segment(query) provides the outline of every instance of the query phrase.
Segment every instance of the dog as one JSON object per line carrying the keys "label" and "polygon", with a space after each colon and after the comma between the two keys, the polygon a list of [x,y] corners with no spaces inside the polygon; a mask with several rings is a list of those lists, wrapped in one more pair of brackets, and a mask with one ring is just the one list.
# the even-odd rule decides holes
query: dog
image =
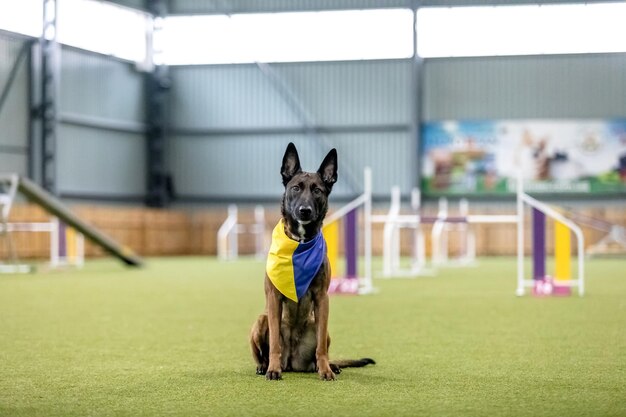
{"label": "dog", "polygon": [[290,142],[284,154],[281,169],[282,182],[285,188],[281,206],[281,219],[272,234],[272,244],[268,256],[264,285],[266,303],[265,310],[251,328],[250,341],[253,358],[256,364],[256,374],[265,375],[267,380],[281,380],[283,371],[318,372],[320,379],[328,381],[336,379],[342,368],[367,366],[376,362],[369,358],[354,360],[330,361],[328,354],[330,339],[328,334],[329,300],[328,292],[331,276],[330,265],[326,253],[326,246],[321,230],[328,207],[328,197],[337,179],[337,153],[334,148],[326,155],[317,172],[303,172],[295,145]]}

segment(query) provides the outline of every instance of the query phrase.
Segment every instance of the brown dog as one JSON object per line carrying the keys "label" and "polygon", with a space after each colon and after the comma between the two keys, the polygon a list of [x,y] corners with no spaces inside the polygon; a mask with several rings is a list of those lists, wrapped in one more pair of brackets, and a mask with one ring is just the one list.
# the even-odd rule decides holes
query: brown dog
{"label": "brown dog", "polygon": [[[328,332],[329,303],[328,290],[331,274],[325,243],[321,234],[322,224],[328,208],[328,197],[337,178],[337,152],[333,148],[324,159],[318,171],[314,173],[302,171],[297,150],[291,142],[284,155],[281,170],[282,179],[285,190],[281,207],[282,220],[274,230],[265,276],[265,286],[266,308],[252,327],[250,339],[253,357],[257,365],[256,374],[265,375],[267,380],[280,380],[284,371],[312,372],[317,371],[322,380],[334,380],[342,368],[363,366],[375,363],[372,359],[329,361],[328,350],[330,343]],[[282,273],[286,271],[291,274],[292,282],[284,281]],[[303,281],[298,280],[297,275],[303,276]]]}

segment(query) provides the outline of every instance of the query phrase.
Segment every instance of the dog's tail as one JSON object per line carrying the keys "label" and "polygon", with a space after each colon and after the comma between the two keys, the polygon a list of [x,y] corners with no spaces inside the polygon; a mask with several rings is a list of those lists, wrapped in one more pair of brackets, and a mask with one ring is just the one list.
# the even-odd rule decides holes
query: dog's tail
{"label": "dog's tail", "polygon": [[344,368],[355,367],[363,367],[370,364],[377,364],[374,360],[370,358],[360,358],[362,359],[350,360],[332,360],[330,364],[340,369]]}

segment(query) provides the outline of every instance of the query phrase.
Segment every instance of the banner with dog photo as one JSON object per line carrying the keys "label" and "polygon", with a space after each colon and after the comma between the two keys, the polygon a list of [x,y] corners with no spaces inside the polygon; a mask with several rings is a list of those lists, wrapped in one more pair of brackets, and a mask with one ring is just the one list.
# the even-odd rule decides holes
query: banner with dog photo
{"label": "banner with dog photo", "polygon": [[520,168],[528,193],[566,193],[583,194],[626,193],[626,120],[589,120],[581,121],[559,120],[532,120],[506,121],[454,121],[430,122],[422,125],[421,136],[422,161],[421,178],[423,192],[428,195],[501,195],[515,192],[515,183]]}

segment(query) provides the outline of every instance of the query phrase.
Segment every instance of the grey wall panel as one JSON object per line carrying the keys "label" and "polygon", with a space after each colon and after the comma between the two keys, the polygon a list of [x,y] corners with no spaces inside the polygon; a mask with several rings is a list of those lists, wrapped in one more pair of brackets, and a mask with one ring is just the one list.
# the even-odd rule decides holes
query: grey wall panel
{"label": "grey wall panel", "polygon": [[265,127],[272,126],[298,126],[298,122],[292,111],[276,92],[271,83],[255,65],[221,65],[219,66],[171,67],[171,73],[173,85],[171,97],[172,109],[172,124],[174,128]]}
{"label": "grey wall panel", "polygon": [[[400,185],[405,192],[412,186],[415,160],[415,140],[411,138],[408,127],[411,121],[411,62],[407,60],[386,60],[381,61],[331,62],[272,64],[269,76],[254,65],[233,65],[186,67],[173,67],[172,123],[174,135],[169,146],[169,161],[178,194],[213,199],[268,198],[281,192],[278,170],[286,144],[293,140],[300,149],[305,169],[316,169],[330,147],[336,147],[340,153],[340,171],[343,175],[333,195],[346,198],[362,191],[362,173],[364,165],[370,165],[376,173],[374,179],[375,192],[386,195],[392,185]],[[320,134],[280,133],[280,129],[304,127],[305,123],[328,131]],[[274,133],[261,132],[265,127],[277,129]],[[376,132],[367,130],[376,125]]]}
{"label": "grey wall panel", "polygon": [[594,55],[573,55],[437,59],[426,60],[424,67],[424,92],[423,115],[425,120],[465,119],[528,118],[595,118],[626,117],[626,54],[598,54]]}
{"label": "grey wall panel", "polygon": [[173,67],[172,122],[174,128],[281,127],[303,126],[303,118],[317,125],[394,124],[410,123],[410,90],[411,64],[409,60],[390,60],[384,61],[331,62],[279,64],[271,65],[272,75],[267,76],[255,65],[232,65],[185,67]]}
{"label": "grey wall panel", "polygon": [[176,192],[179,196],[221,199],[249,197],[253,198],[270,198],[281,194],[281,185],[280,168],[283,154],[287,144],[292,140],[301,148],[303,166],[311,168],[311,146],[305,146],[306,139],[299,137],[284,137],[278,136],[263,138],[243,136],[207,137],[174,136],[169,143],[168,152],[171,158],[169,165],[173,175]]}
{"label": "grey wall panel", "polygon": [[[593,0],[589,1],[575,0],[498,0],[421,0],[422,7],[441,7],[464,6],[486,6],[509,5],[541,5],[560,4],[583,3],[607,3],[603,0]],[[613,0],[609,0],[611,3]]]}
{"label": "grey wall panel", "polygon": [[[3,154],[3,162],[13,159],[20,160],[19,164],[9,164],[13,167],[25,167],[28,142],[28,59],[22,59],[3,106],[0,110],[0,154]],[[11,70],[15,64],[25,40],[11,37],[0,34],[0,94],[5,91]],[[8,170],[0,162],[0,171]]]}
{"label": "grey wall panel", "polygon": [[[204,13],[222,14],[227,13],[299,11],[385,8],[400,8],[409,7],[410,2],[406,0],[295,0],[273,0],[269,1],[247,0],[232,0],[228,1],[218,0],[171,0],[170,5],[170,13],[177,14]],[[469,6],[505,4],[537,4],[572,3],[572,0],[509,0],[505,1],[483,0],[422,0],[420,5],[441,7],[454,6]],[[605,0],[593,0],[586,3],[603,2]],[[130,2],[132,0],[124,0]]]}
{"label": "grey wall panel", "polygon": [[[280,195],[282,191],[280,168],[283,154],[288,142],[293,141],[298,149],[304,170],[315,171],[332,145],[337,148],[339,157],[339,181],[332,196],[346,198],[362,192],[363,168],[369,165],[373,171],[374,194],[387,195],[391,186],[400,185],[404,191],[409,191],[412,183],[410,175],[416,154],[414,142],[407,133],[360,133],[355,134],[328,134],[324,138],[331,146],[326,145],[301,135],[280,135],[264,138],[252,136],[197,137],[181,136],[172,138],[169,145],[170,165],[177,193],[182,196],[215,199],[219,200],[257,198],[265,199]],[[352,177],[357,188],[351,188],[348,176]]]}
{"label": "grey wall panel", "polygon": [[259,12],[304,11],[383,8],[390,8],[407,7],[407,0],[317,0],[313,1],[307,0],[272,0],[268,1],[248,0],[231,0],[227,1],[217,0],[171,0],[169,10],[170,14],[213,14]]}
{"label": "grey wall panel", "polygon": [[[415,141],[408,133],[350,133],[327,135],[329,140],[338,149],[340,173],[343,165],[343,173],[348,169],[354,183],[361,187],[363,182],[363,169],[369,166],[372,170],[372,191],[375,196],[388,195],[392,186],[398,185],[404,193],[409,193],[413,183],[412,172],[417,156]],[[337,189],[349,195],[351,190],[347,185],[347,178]],[[362,188],[357,189],[361,192]]]}
{"label": "grey wall panel", "polygon": [[124,6],[142,10],[147,10],[146,7],[146,0],[106,0],[109,2]]}
{"label": "grey wall panel", "polygon": [[144,196],[146,180],[145,138],[141,135],[102,131],[74,126],[60,125],[58,134],[58,181],[60,193],[81,194],[99,196]]}
{"label": "grey wall panel", "polygon": [[322,125],[341,125],[402,124],[410,122],[411,74],[411,62],[407,60],[383,60],[377,61],[328,62],[287,64],[275,64],[276,71],[311,114],[315,122]]}
{"label": "grey wall panel", "polygon": [[[57,165],[58,189],[61,194],[77,194],[98,197],[143,196],[145,192],[146,154],[145,140],[141,128],[144,118],[143,78],[141,74],[135,71],[133,65],[110,57],[64,47],[61,58],[60,95],[59,93],[61,123],[57,133]],[[136,133],[110,128],[113,126],[135,126]],[[74,124],[64,123],[70,114]]]}
{"label": "grey wall panel", "polygon": [[144,121],[143,98],[143,83],[141,74],[134,69],[134,65],[114,58],[70,48],[63,47],[61,57],[60,111],[122,121]]}
{"label": "grey wall panel", "polygon": [[26,155],[9,153],[0,152],[0,173],[16,173],[20,175],[28,175],[27,160]]}

